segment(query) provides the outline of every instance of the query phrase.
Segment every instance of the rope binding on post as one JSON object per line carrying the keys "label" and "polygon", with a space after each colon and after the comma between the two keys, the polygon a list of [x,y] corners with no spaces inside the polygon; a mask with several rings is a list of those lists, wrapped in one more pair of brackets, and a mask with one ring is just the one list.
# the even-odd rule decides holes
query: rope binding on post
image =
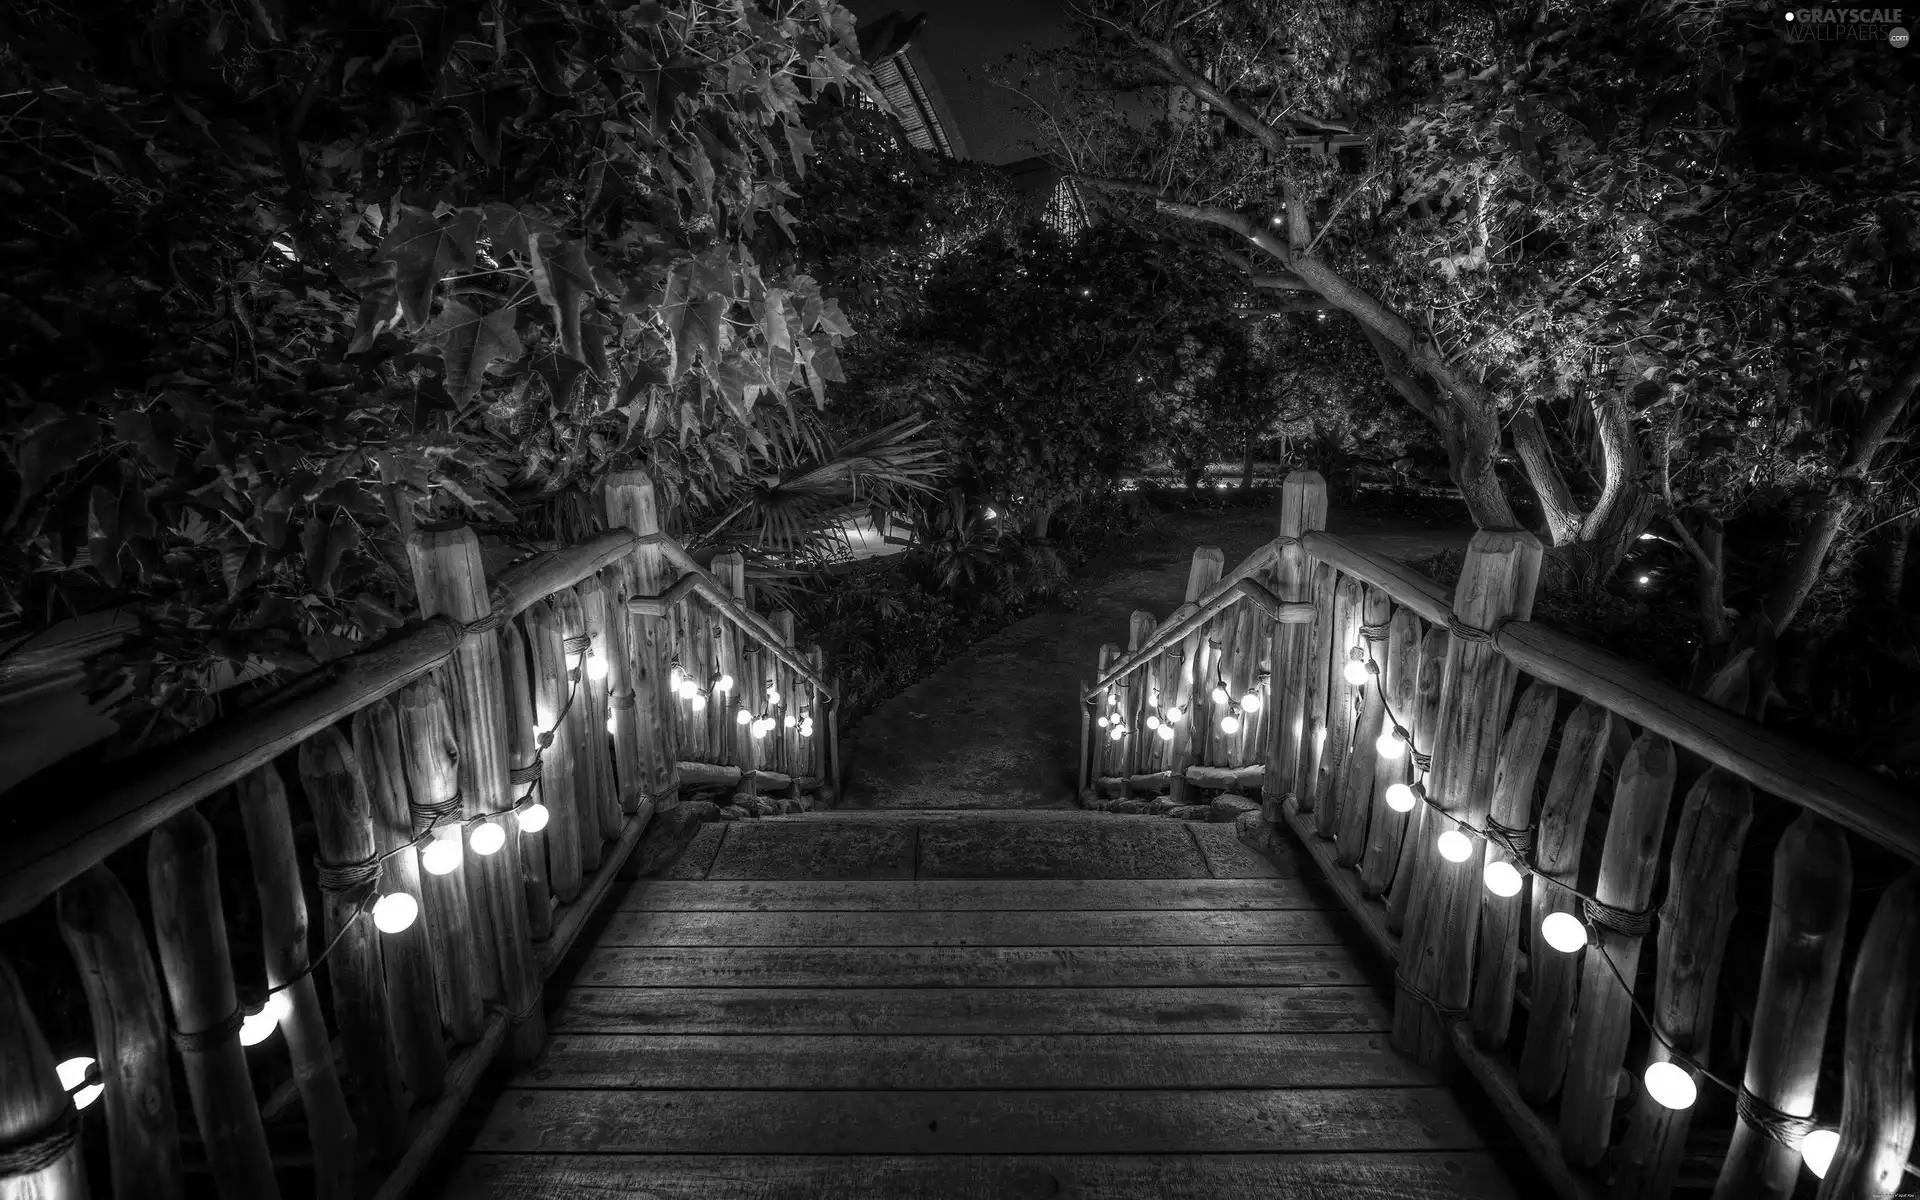
{"label": "rope binding on post", "polygon": [[0,1180],[15,1179],[33,1175],[59,1162],[76,1144],[79,1126],[79,1111],[62,1097],[62,1110],[39,1130],[0,1145]]}
{"label": "rope binding on post", "polygon": [[1612,905],[1589,896],[1581,896],[1583,913],[1589,925],[1607,929],[1622,936],[1636,938],[1643,937],[1651,927],[1654,911],[1650,909],[1630,910]]}

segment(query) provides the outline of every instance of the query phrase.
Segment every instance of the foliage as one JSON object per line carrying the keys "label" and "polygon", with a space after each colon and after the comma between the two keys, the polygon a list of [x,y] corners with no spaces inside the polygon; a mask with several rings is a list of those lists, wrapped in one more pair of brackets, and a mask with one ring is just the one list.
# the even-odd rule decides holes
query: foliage
{"label": "foliage", "polygon": [[234,9],[210,2],[58,5],[30,0],[7,15],[0,64],[6,118],[0,152],[12,226],[4,266],[8,486],[0,602],[28,628],[113,603],[140,616],[144,640],[127,659],[134,704],[162,706],[237,669],[300,669],[398,623],[410,596],[402,539],[417,521],[456,516],[505,523],[582,509],[581,486],[609,468],[642,464],[696,510],[805,444],[804,402],[823,405],[850,323],[809,276],[763,270],[750,245],[792,227],[787,205],[812,150],[802,108],[860,85],[850,14],[819,0],[779,0],[732,11],[649,0],[615,6],[269,3]]}

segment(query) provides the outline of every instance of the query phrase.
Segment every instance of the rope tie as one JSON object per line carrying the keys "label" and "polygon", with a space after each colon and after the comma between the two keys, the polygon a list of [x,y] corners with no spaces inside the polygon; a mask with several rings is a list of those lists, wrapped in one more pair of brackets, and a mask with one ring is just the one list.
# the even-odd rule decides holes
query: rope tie
{"label": "rope tie", "polygon": [[1524,862],[1530,859],[1534,844],[1534,831],[1531,826],[1509,827],[1489,815],[1486,823],[1488,836],[1500,844],[1516,858]]}
{"label": "rope tie", "polygon": [[537,756],[534,761],[524,766],[510,768],[509,779],[510,783],[514,785],[530,784],[540,780],[542,772],[542,762]]}
{"label": "rope tie", "polygon": [[438,802],[417,802],[410,805],[415,839],[420,838],[447,818],[458,814],[462,806],[462,795],[457,790]]}
{"label": "rope tie", "polygon": [[583,654],[590,649],[592,640],[590,635],[582,635],[567,637],[563,639],[563,651],[570,654]]}
{"label": "rope tie", "polygon": [[1509,622],[1510,618],[1503,618],[1496,622],[1491,629],[1484,629],[1467,624],[1459,619],[1457,615],[1449,613],[1447,625],[1452,635],[1465,641],[1483,644],[1492,644],[1500,628]]}
{"label": "rope tie", "polygon": [[1653,914],[1651,910],[1628,910],[1592,898],[1582,897],[1583,914],[1589,924],[1606,929],[1626,937],[1643,937],[1651,927]]}
{"label": "rope tie", "polygon": [[504,587],[497,586],[490,591],[488,611],[470,622],[463,623],[448,617],[458,627],[462,635],[485,633],[499,629],[509,617],[510,596]]}
{"label": "rope tie", "polygon": [[1432,763],[1431,754],[1423,754],[1410,748],[1409,755],[1413,766],[1423,773],[1430,772]]}
{"label": "rope tie", "polygon": [[1736,1111],[1741,1119],[1768,1138],[1783,1146],[1797,1150],[1806,1136],[1819,1127],[1818,1122],[1811,1117],[1786,1113],[1748,1090],[1743,1084],[1735,1096]]}
{"label": "rope tie", "polygon": [[1468,1019],[1469,1010],[1443,1004],[1436,998],[1413,984],[1403,972],[1397,970],[1394,977],[1396,986],[1413,999],[1429,1007],[1444,1023],[1451,1024],[1459,1023]]}
{"label": "rope tie", "polygon": [[192,1032],[175,1030],[172,1034],[173,1041],[181,1053],[207,1053],[222,1047],[227,1040],[237,1035],[247,1014],[241,1005],[236,1003],[235,1007],[224,1019],[205,1029]]}
{"label": "rope tie", "polygon": [[1273,541],[1274,544],[1282,548],[1297,546],[1300,544],[1300,538],[1292,535],[1279,535]]}
{"label": "rope tie", "polygon": [[497,1001],[488,1005],[488,1011],[499,1013],[506,1018],[509,1024],[519,1024],[528,1019],[540,1006],[543,1000],[543,990],[536,988],[530,1001],[522,1010],[514,1011]]}
{"label": "rope tie", "polygon": [[1382,623],[1378,624],[1363,624],[1360,628],[1359,636],[1365,641],[1371,643],[1384,641],[1388,640],[1391,628],[1390,623]]}
{"label": "rope tie", "polygon": [[59,1162],[76,1143],[79,1125],[79,1112],[63,1097],[60,1112],[38,1131],[5,1143],[0,1143],[0,1180],[20,1178],[35,1174]]}
{"label": "rope tie", "polygon": [[375,881],[380,875],[382,860],[377,853],[358,861],[338,865],[326,863],[315,857],[314,862],[319,887],[323,892],[338,893],[355,891]]}
{"label": "rope tie", "polygon": [[610,709],[619,710],[631,709],[635,707],[636,701],[636,693],[633,689],[624,692],[609,694],[608,703]]}

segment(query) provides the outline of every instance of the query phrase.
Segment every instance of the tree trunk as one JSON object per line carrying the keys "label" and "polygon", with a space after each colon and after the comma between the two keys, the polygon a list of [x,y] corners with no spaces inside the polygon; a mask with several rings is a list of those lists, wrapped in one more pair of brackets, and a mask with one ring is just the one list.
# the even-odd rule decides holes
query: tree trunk
{"label": "tree trunk", "polygon": [[1254,479],[1255,451],[1255,436],[1251,433],[1247,433],[1245,440],[1243,454],[1241,485],[1242,491],[1251,491]]}

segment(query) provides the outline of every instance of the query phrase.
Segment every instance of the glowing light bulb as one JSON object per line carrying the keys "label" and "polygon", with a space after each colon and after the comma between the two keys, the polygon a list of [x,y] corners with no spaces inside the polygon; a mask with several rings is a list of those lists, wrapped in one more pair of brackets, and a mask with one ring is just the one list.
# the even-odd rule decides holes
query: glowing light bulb
{"label": "glowing light bulb", "polygon": [[267,1039],[292,1008],[284,992],[273,992],[268,995],[259,1011],[244,1016],[239,1033],[239,1040],[243,1046],[255,1045]]}
{"label": "glowing light bulb", "polygon": [[1160,718],[1156,715],[1151,713],[1146,717],[1145,724],[1149,730],[1157,730],[1161,725]]}
{"label": "glowing light bulb", "polygon": [[1382,757],[1391,760],[1397,760],[1404,754],[1406,747],[1404,739],[1393,729],[1388,729],[1381,734],[1375,743],[1378,754]]}
{"label": "glowing light bulb", "polygon": [[770,687],[767,691],[767,702],[770,707],[781,707],[781,697],[779,692],[774,687]]}
{"label": "glowing light bulb", "polygon": [[586,675],[588,679],[596,681],[604,679],[608,672],[609,667],[607,657],[596,648],[586,657]]}
{"label": "glowing light bulb", "polygon": [[799,728],[799,735],[804,738],[810,738],[814,731],[814,722],[810,719],[803,720]]}
{"label": "glowing light bulb", "polygon": [[1565,912],[1550,913],[1541,923],[1541,934],[1550,947],[1564,953],[1574,953],[1584,948],[1588,943],[1588,932],[1586,926],[1573,914]]}
{"label": "glowing light bulb", "polygon": [[618,720],[615,714],[610,713],[606,722],[606,729],[609,734],[618,734]]}
{"label": "glowing light bulb", "polygon": [[413,925],[419,914],[419,904],[413,896],[405,892],[394,892],[381,897],[373,906],[372,915],[376,928],[387,934],[402,933]]}
{"label": "glowing light bulb", "polygon": [[736,715],[736,724],[742,726],[750,724],[753,720],[752,716],[749,711],[743,708],[738,711]]}
{"label": "glowing light bulb", "polygon": [[1411,787],[1404,783],[1395,783],[1389,786],[1385,794],[1385,799],[1389,807],[1395,811],[1403,813],[1412,811],[1417,802],[1417,798]]}
{"label": "glowing light bulb", "polygon": [[1658,1103],[1669,1109],[1682,1110],[1692,1107],[1697,1099],[1698,1089],[1691,1073],[1669,1060],[1650,1063],[1642,1077],[1649,1094]]}
{"label": "glowing light bulb", "polygon": [[72,1101],[76,1109],[85,1109],[104,1092],[104,1085],[99,1083],[86,1084],[87,1073],[95,1066],[95,1058],[82,1056],[65,1060],[57,1065],[56,1072],[63,1089],[71,1094]]}
{"label": "glowing light bulb", "polygon": [[1243,709],[1249,713],[1259,712],[1263,706],[1263,698],[1257,689],[1246,692],[1241,701]]}
{"label": "glowing light bulb", "polygon": [[496,853],[504,846],[506,840],[505,829],[496,822],[486,821],[474,827],[469,837],[471,847],[476,854],[486,856]]}
{"label": "glowing light bulb", "polygon": [[687,700],[695,710],[704,710],[707,705],[708,699],[706,693],[695,687],[687,694]]}
{"label": "glowing light bulb", "polygon": [[1111,706],[1118,707],[1120,700],[1117,690],[1108,692],[1108,701]]}
{"label": "glowing light bulb", "polygon": [[1158,730],[1158,736],[1164,741],[1172,741],[1176,735],[1173,726],[1169,724],[1162,724]]}
{"label": "glowing light bulb", "polygon": [[519,811],[517,817],[519,826],[523,832],[536,833],[544,829],[550,821],[550,812],[544,804],[536,802]]}
{"label": "glowing light bulb", "polygon": [[998,515],[996,509],[989,507],[985,509],[985,516],[989,519],[996,519]]}
{"label": "glowing light bulb", "polygon": [[1210,697],[1215,704],[1226,704],[1229,700],[1229,695],[1224,686],[1217,685],[1211,690]]}
{"label": "glowing light bulb", "polygon": [[685,700],[691,699],[693,695],[697,693],[697,687],[690,678],[682,677],[680,681],[675,685],[673,690],[680,699]]}
{"label": "glowing light bulb", "polygon": [[1109,724],[1109,718],[1104,714],[1096,718],[1096,724],[1101,728],[1106,728]]}
{"label": "glowing light bulb", "polygon": [[797,725],[797,721],[795,717],[792,713],[783,714],[781,722],[783,728],[791,729]]}
{"label": "glowing light bulb", "polygon": [[1116,741],[1122,740],[1125,735],[1125,727],[1117,724],[1111,727],[1109,736],[1111,740]]}
{"label": "glowing light bulb", "polygon": [[1170,723],[1175,722],[1181,717],[1181,710],[1175,706],[1170,706],[1165,709],[1165,721]]}
{"label": "glowing light bulb", "polygon": [[456,830],[442,830],[421,854],[421,866],[431,874],[446,875],[460,866],[462,859],[461,849]]}
{"label": "glowing light bulb", "polygon": [[1240,718],[1230,714],[1223,717],[1220,722],[1220,728],[1223,733],[1234,734],[1240,730],[1242,724]]}
{"label": "glowing light bulb", "polygon": [[1484,882],[1489,891],[1498,897],[1511,897],[1517,895],[1523,886],[1523,877],[1518,869],[1512,864],[1504,860],[1496,860],[1487,864],[1483,873]]}
{"label": "glowing light bulb", "polygon": [[752,737],[757,740],[764,738],[767,731],[767,726],[761,721],[756,720],[750,727],[750,732]]}
{"label": "glowing light bulb", "polygon": [[1440,834],[1436,842],[1437,848],[1442,857],[1451,862],[1458,863],[1466,861],[1473,851],[1473,845],[1471,839],[1457,829],[1451,829]]}
{"label": "glowing light bulb", "polygon": [[669,677],[670,683],[670,687],[677,692],[686,677],[682,669],[676,662],[671,668]]}
{"label": "glowing light bulb", "polygon": [[1369,673],[1365,659],[1361,656],[1362,652],[1356,647],[1352,655],[1343,668],[1343,677],[1349,685],[1361,686],[1367,683],[1369,678]]}
{"label": "glowing light bulb", "polygon": [[1803,1160],[1810,1171],[1818,1178],[1824,1178],[1830,1167],[1838,1147],[1839,1135],[1835,1129],[1816,1129],[1806,1135],[1801,1144],[1800,1150]]}
{"label": "glowing light bulb", "polygon": [[734,678],[729,674],[723,673],[719,678],[715,685],[715,690],[722,694],[730,693],[735,685]]}

